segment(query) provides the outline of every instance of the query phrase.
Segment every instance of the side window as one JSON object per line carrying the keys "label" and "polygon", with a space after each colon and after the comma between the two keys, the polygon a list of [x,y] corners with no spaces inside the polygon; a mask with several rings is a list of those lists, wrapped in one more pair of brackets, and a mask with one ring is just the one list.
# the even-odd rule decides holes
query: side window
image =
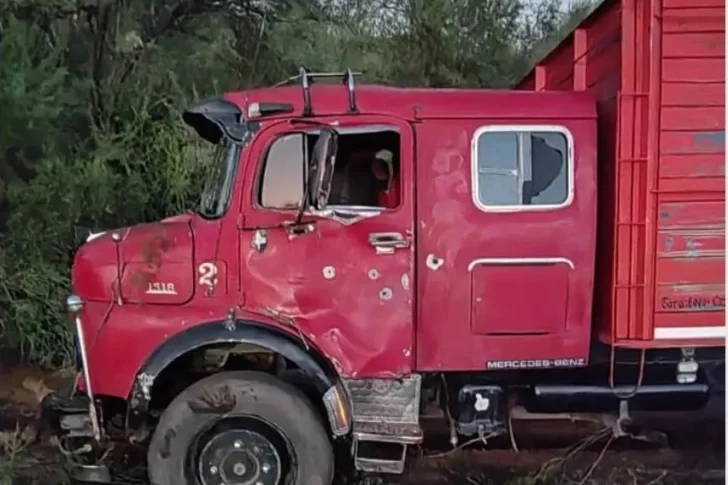
{"label": "side window", "polygon": [[305,135],[301,133],[295,133],[282,136],[274,141],[268,150],[263,165],[263,170],[258,193],[258,204],[264,208],[285,209],[297,209],[303,196],[304,180],[304,173]]}
{"label": "side window", "polygon": [[[401,205],[400,154],[400,134],[394,127],[375,125],[339,129],[338,146],[335,169],[328,204],[332,206],[367,207],[381,207],[385,209],[395,209]],[[269,147],[262,163],[257,194],[257,205],[269,209],[297,209],[304,193],[306,163],[318,138],[318,132],[291,133],[280,136]]]}
{"label": "side window", "polygon": [[474,170],[473,188],[477,205],[484,210],[510,208],[514,210],[529,210],[528,206],[556,207],[570,204],[572,191],[570,174],[573,169],[573,161],[569,158],[572,151],[571,138],[565,129],[541,127],[528,128],[522,127],[487,127],[476,131],[473,156]]}

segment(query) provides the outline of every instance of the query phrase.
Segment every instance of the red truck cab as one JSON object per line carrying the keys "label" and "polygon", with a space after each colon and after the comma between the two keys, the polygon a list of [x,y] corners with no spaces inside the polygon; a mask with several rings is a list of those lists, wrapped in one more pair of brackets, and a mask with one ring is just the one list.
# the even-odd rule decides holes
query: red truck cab
{"label": "red truck cab", "polygon": [[[149,477],[154,484],[331,484],[337,447],[350,450],[357,470],[402,473],[408,446],[423,441],[425,408],[438,408],[455,444],[463,436],[489,437],[507,432],[510,420],[546,413],[588,412],[611,417],[616,433],[624,433],[632,411],[700,409],[721,386],[724,361],[724,220],[716,214],[725,197],[708,182],[656,200],[642,175],[630,172],[631,187],[619,181],[641,160],[662,160],[660,153],[614,155],[615,128],[653,114],[622,110],[616,119],[606,111],[612,101],[591,89],[531,92],[528,77],[520,90],[410,89],[355,84],[352,72],[342,73],[344,84],[313,83],[327,76],[301,71],[289,85],[234,93],[192,105],[182,118],[199,136],[218,147],[210,158],[210,173],[196,211],[161,221],[92,235],[75,257],[69,311],[74,319],[81,366],[77,394],[70,400],[51,395],[43,405],[58,434],[88,437],[95,450],[110,438],[106,424],[113,414],[123,415],[127,440],[148,444]],[[598,22],[635,3],[606,2],[582,28]],[[622,281],[624,264],[635,274],[658,270],[649,282]],[[641,221],[627,215],[646,206],[660,213]],[[573,86],[583,81],[572,49]],[[543,84],[545,72],[537,67],[536,79]],[[94,479],[106,478],[99,463]]]}

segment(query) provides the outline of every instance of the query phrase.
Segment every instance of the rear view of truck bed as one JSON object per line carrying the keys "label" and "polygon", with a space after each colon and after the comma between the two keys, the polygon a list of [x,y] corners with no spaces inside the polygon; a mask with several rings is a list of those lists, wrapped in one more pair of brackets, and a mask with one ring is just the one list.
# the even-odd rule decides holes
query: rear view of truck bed
{"label": "rear view of truck bed", "polygon": [[599,221],[595,310],[597,331],[602,342],[635,347],[712,346],[725,344],[725,25],[725,0],[607,0],[536,67],[517,87],[532,90],[588,90],[597,97],[599,109]]}

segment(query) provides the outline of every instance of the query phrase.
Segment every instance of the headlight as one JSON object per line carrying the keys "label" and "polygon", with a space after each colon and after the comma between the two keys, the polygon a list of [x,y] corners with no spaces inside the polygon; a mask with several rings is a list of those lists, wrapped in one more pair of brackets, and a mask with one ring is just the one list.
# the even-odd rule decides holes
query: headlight
{"label": "headlight", "polygon": [[83,309],[83,305],[84,305],[82,300],[79,296],[75,295],[70,295],[66,301],[66,306],[68,313],[73,314],[79,313]]}

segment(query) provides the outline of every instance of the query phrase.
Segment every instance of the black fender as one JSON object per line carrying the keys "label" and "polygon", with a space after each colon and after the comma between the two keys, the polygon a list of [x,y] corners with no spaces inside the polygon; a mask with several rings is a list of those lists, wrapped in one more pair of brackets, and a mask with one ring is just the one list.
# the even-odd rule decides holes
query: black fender
{"label": "black fender", "polygon": [[148,415],[154,381],[159,374],[178,358],[187,353],[203,346],[226,343],[243,343],[255,345],[267,349],[280,355],[293,362],[311,377],[317,391],[322,395],[338,383],[339,379],[337,372],[328,360],[310,347],[305,347],[301,340],[271,326],[248,320],[238,320],[234,323],[218,321],[197,325],[172,337],[154,351],[136,375],[127,404],[126,429],[130,441],[138,443],[145,440],[149,433],[148,424]]}

